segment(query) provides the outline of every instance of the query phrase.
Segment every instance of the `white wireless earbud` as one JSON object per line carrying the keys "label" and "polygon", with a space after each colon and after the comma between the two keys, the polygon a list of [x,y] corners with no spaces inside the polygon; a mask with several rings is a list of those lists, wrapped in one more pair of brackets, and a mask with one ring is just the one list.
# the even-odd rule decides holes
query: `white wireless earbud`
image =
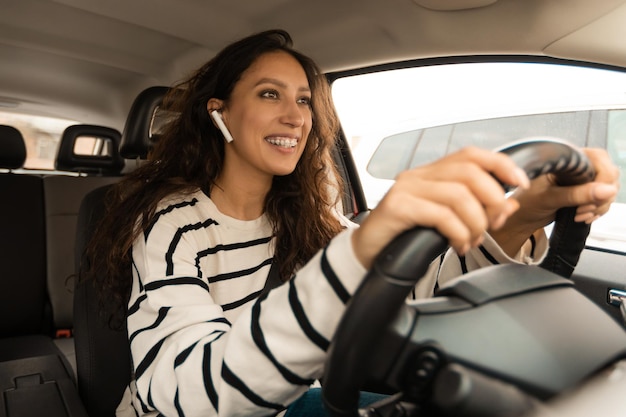
{"label": "white wireless earbud", "polygon": [[218,127],[223,134],[225,138],[228,143],[232,142],[234,140],[230,132],[224,123],[221,113],[217,110],[212,110],[214,111],[210,112],[211,115]]}

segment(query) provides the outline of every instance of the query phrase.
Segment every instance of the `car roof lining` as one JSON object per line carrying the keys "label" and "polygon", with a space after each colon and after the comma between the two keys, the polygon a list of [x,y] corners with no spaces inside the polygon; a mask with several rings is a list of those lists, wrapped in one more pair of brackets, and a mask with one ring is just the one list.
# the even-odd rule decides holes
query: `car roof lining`
{"label": "car roof lining", "polygon": [[488,6],[468,10],[440,11],[431,10],[409,1],[362,0],[356,9],[352,3],[321,0],[304,4],[294,0],[241,0],[235,5],[227,1],[187,2],[183,9],[176,0],[99,1],[93,0],[11,0],[4,2],[0,20],[0,100],[19,103],[19,107],[9,110],[72,118],[84,123],[101,124],[121,129],[127,112],[135,96],[149,85],[171,85],[209,58],[226,44],[249,33],[275,27],[285,28],[292,34],[297,48],[316,59],[324,71],[338,71],[392,62],[444,56],[512,54],[545,55],[569,59],[595,58],[607,64],[626,65],[626,53],[622,53],[626,25],[619,24],[626,16],[625,0],[571,0],[567,2],[538,0],[500,0]]}

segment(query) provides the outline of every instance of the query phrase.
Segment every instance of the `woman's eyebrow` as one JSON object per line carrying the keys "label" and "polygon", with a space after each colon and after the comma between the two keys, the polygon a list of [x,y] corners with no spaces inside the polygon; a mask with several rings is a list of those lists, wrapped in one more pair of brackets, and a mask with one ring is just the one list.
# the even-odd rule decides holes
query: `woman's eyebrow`
{"label": "woman's eyebrow", "polygon": [[[283,88],[287,88],[287,84],[282,81],[274,78],[263,78],[259,80],[258,80],[255,86],[258,86],[264,84],[273,84],[278,86],[279,87]],[[298,91],[302,91],[309,92],[311,91],[309,86],[302,86],[298,88]]]}

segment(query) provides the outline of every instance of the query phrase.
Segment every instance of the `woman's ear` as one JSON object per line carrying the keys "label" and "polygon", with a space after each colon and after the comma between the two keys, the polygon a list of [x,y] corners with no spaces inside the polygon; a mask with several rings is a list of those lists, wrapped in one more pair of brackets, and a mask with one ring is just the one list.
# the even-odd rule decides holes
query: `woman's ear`
{"label": "woman's ear", "polygon": [[207,105],[207,111],[210,113],[215,110],[221,111],[221,108],[222,110],[224,104],[223,100],[221,100],[216,98],[212,98],[208,100]]}
{"label": "woman's ear", "polygon": [[222,107],[224,101],[212,98],[207,102],[207,110],[212,120],[214,125],[222,132],[227,143],[233,142],[233,138],[228,128],[224,122],[222,115]]}

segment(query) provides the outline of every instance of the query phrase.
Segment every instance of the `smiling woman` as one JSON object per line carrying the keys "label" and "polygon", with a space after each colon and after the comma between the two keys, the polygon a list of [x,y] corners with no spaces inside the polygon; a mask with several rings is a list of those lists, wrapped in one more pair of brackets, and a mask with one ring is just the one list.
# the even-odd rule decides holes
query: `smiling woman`
{"label": "smiling woman", "polygon": [[[217,178],[214,198],[222,204],[224,209],[229,208],[224,213],[243,220],[249,220],[259,217],[263,211],[263,197],[271,188],[273,177],[287,175],[293,172],[306,146],[312,123],[311,94],[306,74],[297,60],[286,52],[273,52],[261,56],[245,72],[233,90],[231,96],[228,100],[213,98],[208,102],[208,113],[218,112],[233,140],[224,149],[224,163],[222,171]],[[227,189],[242,188],[227,182],[234,180],[239,181],[245,177],[248,185],[259,193],[261,199],[255,207],[240,201],[228,201],[223,192]],[[283,79],[274,78],[277,73],[285,74]]]}
{"label": "smiling woman", "polygon": [[[102,300],[114,305],[113,318],[126,324],[134,372],[117,415],[262,415],[286,410],[288,416],[312,415],[312,409],[301,410],[296,399],[316,398],[316,411],[324,413],[313,385],[322,376],[327,350],[345,306],[379,253],[396,236],[418,225],[436,228],[455,249],[433,261],[437,263],[413,294],[429,298],[435,287],[465,272],[498,263],[537,264],[549,247],[542,228],[567,201],[580,205],[575,218],[589,222],[606,211],[616,192],[614,172],[605,152],[588,150],[587,154],[598,175],[595,181],[564,189],[539,178],[532,187],[526,174],[508,156],[475,147],[460,150],[422,167],[403,171],[389,193],[358,227],[337,210],[343,190],[332,154],[336,150],[339,127],[326,77],[313,61],[292,48],[290,35],[280,29],[257,33],[227,46],[188,78],[173,87],[161,106],[177,116],[165,125],[146,162],[114,185],[107,196],[107,209],[88,244],[80,280],[93,280]],[[517,199],[505,199],[500,183],[520,188]],[[285,284],[269,291],[273,281]]]}
{"label": "smiling woman", "polygon": [[[342,302],[324,282],[318,263],[301,271],[302,292],[307,293],[321,285],[319,296],[301,303],[285,292],[260,310],[261,294],[270,273],[278,283],[287,281],[341,230],[345,219],[334,209],[340,186],[329,179],[339,177],[330,158],[338,123],[331,109],[329,87],[315,63],[292,49],[288,33],[278,30],[257,34],[230,45],[189,78],[171,90],[162,107],[179,115],[165,126],[146,163],[117,184],[110,195],[110,207],[88,249],[89,269],[84,270],[83,279],[95,279],[103,297],[116,301],[113,315],[127,322],[135,373],[118,414],[216,415],[218,410],[225,415],[255,410],[281,410],[306,391],[320,370],[309,363],[322,362],[324,338],[316,334],[338,320],[333,312]],[[325,320],[329,314],[335,317],[313,332],[302,322]],[[302,345],[295,358],[285,346],[292,336]],[[278,377],[257,379],[258,371]]]}
{"label": "smiling woman", "polygon": [[[373,260],[391,236],[419,224],[441,229],[457,251],[448,250],[441,283],[433,272],[414,296],[429,296],[449,278],[492,262],[538,264],[550,244],[542,226],[524,227],[511,246],[523,246],[511,258],[491,233],[515,208],[515,200],[506,200],[490,173],[499,173],[503,182],[526,183],[511,164],[487,150],[510,140],[548,134],[607,151],[614,163],[624,167],[624,72],[626,63],[626,0],[521,1],[517,0],[246,0],[160,1],[0,0],[0,110],[65,121],[58,126],[26,125],[14,117],[0,122],[18,127],[28,142],[29,159],[25,169],[2,168],[0,243],[2,348],[18,338],[16,356],[0,356],[0,417],[19,415],[86,416],[69,409],[66,393],[78,394],[90,417],[112,417],[128,385],[124,411],[132,415],[274,415],[294,404],[324,372],[324,361],[339,320]],[[604,217],[616,188],[607,154],[588,150],[597,162],[600,181],[576,189],[583,222],[596,220],[571,278],[576,288],[620,322],[626,284],[624,186]],[[73,249],[91,229],[74,220],[82,199],[100,196],[112,208],[90,246],[91,267],[76,268]],[[31,371],[37,344],[20,336],[35,337],[68,348],[47,358],[56,363],[73,353],[73,330],[76,337],[76,367],[50,381],[48,366]],[[79,288],[95,290],[117,306],[115,313],[87,298],[95,317],[71,306],[77,292],[68,276],[82,274]],[[117,131],[107,144],[121,139],[120,158],[126,158],[123,171],[101,169],[111,148],[96,141],[88,125]],[[69,171],[52,170],[56,143],[65,122],[79,125],[63,150],[82,165],[64,165]],[[522,213],[535,214],[569,193],[550,188],[524,203]],[[113,316],[131,329],[118,332],[119,346],[89,321]],[[301,51],[319,64],[295,52],[285,32],[273,31],[234,45],[237,39],[272,28],[287,28]],[[594,401],[587,415],[610,416],[599,408],[623,403],[623,388],[614,401]],[[238,80],[262,83],[231,98]],[[121,180],[110,194],[92,193],[93,187]],[[288,53],[277,67],[261,58],[266,54]],[[557,203],[538,215],[541,225],[552,219]],[[562,303],[550,303],[552,315],[563,316]],[[219,120],[232,135],[232,143],[218,130]],[[374,353],[395,360],[395,352],[383,349]],[[339,121],[329,93],[329,78],[335,95]],[[532,360],[522,354],[515,358],[522,368]],[[493,353],[511,362],[509,348]],[[128,360],[132,346],[133,384]],[[567,351],[555,353],[574,363]],[[120,381],[119,390],[102,389]],[[604,338],[577,332],[592,341]],[[286,283],[265,293],[276,281]],[[532,301],[519,311],[534,310]],[[175,90],[161,103],[164,91]],[[50,394],[67,381],[57,396]],[[110,378],[114,368],[122,378]]]}

